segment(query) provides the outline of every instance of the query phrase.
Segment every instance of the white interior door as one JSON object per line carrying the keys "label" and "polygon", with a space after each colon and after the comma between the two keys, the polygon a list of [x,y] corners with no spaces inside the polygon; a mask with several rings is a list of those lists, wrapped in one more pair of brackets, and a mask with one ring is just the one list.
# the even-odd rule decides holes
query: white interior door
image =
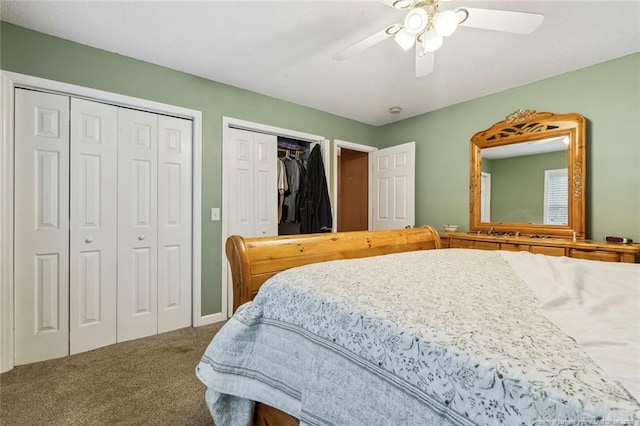
{"label": "white interior door", "polygon": [[229,129],[229,143],[226,148],[224,161],[228,171],[225,181],[228,186],[228,201],[224,208],[229,212],[227,229],[229,235],[255,236],[254,212],[253,208],[254,162],[254,155],[253,132],[237,129]]}
{"label": "white interior door", "polygon": [[228,205],[226,205],[228,222],[227,229],[228,235],[240,235],[244,237],[271,236],[278,234],[277,211],[278,194],[277,187],[277,136],[237,129],[229,129],[229,145],[225,151],[225,160],[229,173],[225,177],[225,181],[228,186]]}
{"label": "white interior door", "polygon": [[[222,236],[225,240],[229,235],[240,235],[244,237],[265,236],[273,236],[278,234],[277,210],[278,201],[277,180],[277,136],[231,128],[228,131],[228,141],[224,151],[225,155],[224,159],[226,174],[223,179],[226,186],[227,201],[224,207],[226,211],[227,235]],[[233,304],[233,296],[230,270],[226,274],[228,291],[227,298],[230,309]],[[224,262],[226,268],[229,268],[228,262]]]}
{"label": "white interior door", "polygon": [[150,335],[157,333],[157,245],[158,233],[157,214],[158,118],[155,114],[122,108],[118,108],[118,268],[117,341],[123,341]]}
{"label": "white interior door", "polygon": [[70,319],[70,354],[82,352],[111,344],[116,342],[117,244],[117,108],[110,105],[71,98],[70,202],[70,279],[69,283]]}
{"label": "white interior door", "polygon": [[166,116],[158,116],[158,269],[158,333],[191,326],[191,292],[192,288],[191,263],[191,207],[192,203],[191,178],[191,161],[192,121]]}
{"label": "white interior door", "polygon": [[277,136],[260,133],[254,133],[253,153],[254,159],[254,183],[253,188],[254,212],[254,222],[255,224],[253,236],[274,236],[278,235],[278,224],[277,211],[278,201],[277,178]]}
{"label": "white interior door", "polygon": [[397,229],[415,225],[415,142],[407,143],[375,151],[370,154],[373,160],[372,181],[373,185],[372,194],[372,229],[376,230],[383,229]]}
{"label": "white interior door", "polygon": [[15,240],[14,244],[15,338],[15,366],[68,355],[69,351],[69,132],[69,97],[20,89],[15,89],[15,156],[14,221]]}

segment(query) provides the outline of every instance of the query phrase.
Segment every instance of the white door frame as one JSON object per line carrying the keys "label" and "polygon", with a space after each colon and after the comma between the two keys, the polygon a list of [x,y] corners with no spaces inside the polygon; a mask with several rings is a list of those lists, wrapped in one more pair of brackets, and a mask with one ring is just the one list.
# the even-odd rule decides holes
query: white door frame
{"label": "white door frame", "polygon": [[337,232],[338,222],[338,181],[337,170],[339,149],[344,148],[355,151],[368,153],[368,226],[368,230],[372,230],[372,158],[369,154],[370,153],[378,150],[378,148],[366,145],[341,140],[335,139],[333,141],[333,154],[332,158],[333,170],[333,232]]}
{"label": "white door frame", "polygon": [[301,132],[243,120],[223,116],[222,121],[222,174],[221,178],[222,186],[222,210],[221,215],[222,241],[221,284],[222,288],[221,297],[221,306],[222,314],[226,315],[224,319],[231,317],[233,314],[233,290],[232,285],[228,285],[227,261],[225,249],[226,241],[229,236],[227,210],[224,206],[228,205],[229,191],[225,177],[230,173],[229,166],[224,160],[226,152],[226,148],[230,142],[229,129],[234,128],[260,133],[264,133],[291,138],[314,143],[319,143],[321,147],[326,176],[329,176],[329,141],[322,136]]}
{"label": "white door frame", "polygon": [[100,102],[189,119],[193,121],[193,147],[192,189],[193,193],[192,216],[192,325],[197,326],[223,320],[225,316],[221,313],[201,317],[201,219],[202,157],[202,113],[199,111],[79,86],[6,71],[2,71],[2,83],[0,87],[2,125],[0,147],[0,256],[2,260],[0,267],[0,372],[8,371],[14,367],[14,264],[13,260],[14,222],[13,204],[14,192],[14,152],[13,148],[14,132],[14,88],[23,88],[55,93]]}

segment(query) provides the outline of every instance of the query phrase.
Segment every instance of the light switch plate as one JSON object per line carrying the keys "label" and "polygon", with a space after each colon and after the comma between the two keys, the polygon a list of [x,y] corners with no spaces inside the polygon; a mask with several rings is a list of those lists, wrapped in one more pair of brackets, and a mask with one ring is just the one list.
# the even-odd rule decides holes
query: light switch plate
{"label": "light switch plate", "polygon": [[220,208],[212,208],[211,211],[211,221],[220,221]]}

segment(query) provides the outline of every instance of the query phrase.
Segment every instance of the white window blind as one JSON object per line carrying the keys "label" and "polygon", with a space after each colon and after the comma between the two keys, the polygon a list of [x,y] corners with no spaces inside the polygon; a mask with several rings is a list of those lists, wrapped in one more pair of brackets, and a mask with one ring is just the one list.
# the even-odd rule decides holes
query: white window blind
{"label": "white window blind", "polygon": [[568,189],[567,168],[561,169],[545,170],[544,191],[544,224],[568,225]]}

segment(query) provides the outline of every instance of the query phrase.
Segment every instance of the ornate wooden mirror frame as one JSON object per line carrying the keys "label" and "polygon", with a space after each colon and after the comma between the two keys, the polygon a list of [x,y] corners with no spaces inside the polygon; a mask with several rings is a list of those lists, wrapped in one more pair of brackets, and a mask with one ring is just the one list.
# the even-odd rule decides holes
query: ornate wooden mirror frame
{"label": "ornate wooden mirror frame", "polygon": [[[532,110],[518,110],[484,131],[476,133],[471,139],[470,188],[470,231],[481,232],[519,233],[524,236],[528,235],[562,237],[572,238],[574,234],[577,239],[585,239],[585,168],[586,164],[585,143],[585,118],[578,113],[556,114],[545,112],[536,113]],[[550,225],[534,223],[481,222],[481,193],[482,149],[534,141],[563,136],[568,137],[567,158],[568,200],[568,223],[564,225]]]}

